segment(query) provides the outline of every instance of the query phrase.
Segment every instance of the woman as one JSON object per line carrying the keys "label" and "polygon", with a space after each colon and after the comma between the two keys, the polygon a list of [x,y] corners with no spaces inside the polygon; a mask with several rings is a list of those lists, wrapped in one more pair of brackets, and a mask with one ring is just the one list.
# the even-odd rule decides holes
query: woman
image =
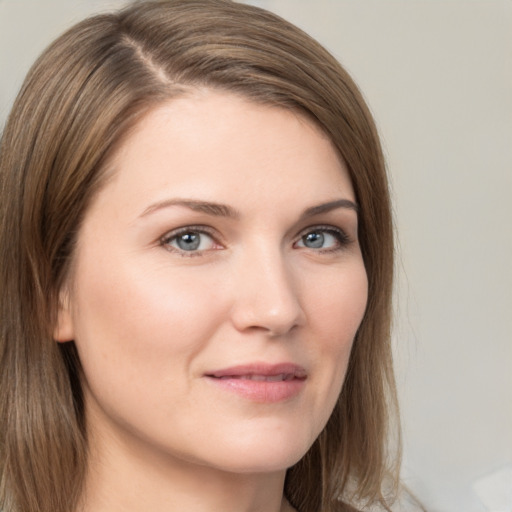
{"label": "woman", "polygon": [[388,191],[381,149],[370,113],[351,78],[321,46],[298,29],[264,10],[223,0],[172,0],[138,3],[118,13],[92,17],[69,30],[46,50],[28,75],[4,130],[1,147],[1,415],[1,507],[4,512],[183,510],[343,511],[373,504],[389,511],[400,459],[389,447],[389,424],[396,406],[389,340],[393,240]]}

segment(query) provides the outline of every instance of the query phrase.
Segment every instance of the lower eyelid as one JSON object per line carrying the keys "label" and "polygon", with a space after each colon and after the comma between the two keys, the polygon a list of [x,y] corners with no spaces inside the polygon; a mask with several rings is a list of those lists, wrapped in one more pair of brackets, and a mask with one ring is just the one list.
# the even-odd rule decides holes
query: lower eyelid
{"label": "lower eyelid", "polygon": [[[168,250],[185,256],[198,256],[205,252],[222,247],[222,244],[219,242],[217,237],[208,229],[202,226],[185,226],[185,227],[174,230],[167,233],[159,239],[159,244]],[[212,248],[192,250],[188,251],[172,245],[172,242],[182,235],[187,233],[195,233],[202,236],[206,236],[211,239]]]}
{"label": "lower eyelid", "polygon": [[[223,243],[219,241],[218,237],[205,226],[186,226],[173,230],[167,233],[159,239],[159,244],[171,252],[184,256],[199,256],[210,251],[219,249],[223,247]],[[315,250],[317,252],[334,252],[343,248],[353,242],[354,238],[341,229],[333,226],[312,226],[302,231],[294,245],[301,241],[307,234],[316,232],[329,234],[335,238],[337,243],[331,247],[310,248],[306,246],[303,248]],[[188,251],[172,245],[172,242],[182,235],[187,233],[196,233],[210,238],[212,246],[211,248],[191,250]]]}

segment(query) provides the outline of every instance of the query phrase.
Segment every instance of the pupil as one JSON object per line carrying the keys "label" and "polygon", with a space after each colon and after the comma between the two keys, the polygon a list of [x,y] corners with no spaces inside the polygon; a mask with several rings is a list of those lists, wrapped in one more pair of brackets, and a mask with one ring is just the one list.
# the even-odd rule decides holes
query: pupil
{"label": "pupil", "polygon": [[200,244],[200,236],[196,233],[187,233],[180,236],[177,241],[178,246],[183,250],[194,250],[198,248]]}
{"label": "pupil", "polygon": [[307,234],[304,240],[304,244],[308,247],[313,248],[320,248],[323,246],[324,242],[324,235],[320,233],[310,233],[308,234]]}

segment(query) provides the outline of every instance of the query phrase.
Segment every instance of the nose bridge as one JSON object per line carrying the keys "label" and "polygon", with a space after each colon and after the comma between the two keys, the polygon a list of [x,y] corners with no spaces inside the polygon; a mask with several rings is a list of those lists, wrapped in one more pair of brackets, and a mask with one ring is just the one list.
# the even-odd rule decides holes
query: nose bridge
{"label": "nose bridge", "polygon": [[236,289],[235,300],[233,307],[233,321],[238,330],[255,329],[265,330],[273,335],[283,335],[302,322],[304,314],[301,305],[295,274],[292,267],[291,262],[278,243],[269,243],[267,239],[266,243],[260,243],[243,252],[240,256],[235,285]]}

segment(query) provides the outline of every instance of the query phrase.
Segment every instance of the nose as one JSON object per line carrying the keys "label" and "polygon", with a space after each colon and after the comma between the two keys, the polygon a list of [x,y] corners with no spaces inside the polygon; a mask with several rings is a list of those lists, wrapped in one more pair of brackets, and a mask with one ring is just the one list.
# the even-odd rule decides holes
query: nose
{"label": "nose", "polygon": [[266,333],[270,336],[284,336],[296,327],[303,325],[305,317],[297,282],[291,264],[284,258],[279,249],[251,251],[251,255],[242,258],[234,277],[234,301],[231,314],[232,321],[236,329],[242,332],[253,331],[260,331]]}

